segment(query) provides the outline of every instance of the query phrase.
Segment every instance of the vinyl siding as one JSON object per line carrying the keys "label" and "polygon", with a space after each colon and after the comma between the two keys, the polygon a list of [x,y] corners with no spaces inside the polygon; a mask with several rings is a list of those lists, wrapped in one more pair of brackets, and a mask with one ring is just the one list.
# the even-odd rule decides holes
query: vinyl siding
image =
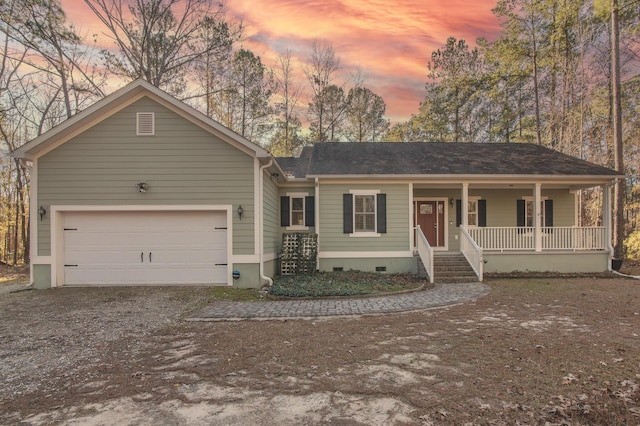
{"label": "vinyl siding", "polygon": [[[320,222],[319,226],[320,232],[320,251],[406,251],[410,250],[409,233],[410,228],[408,211],[409,199],[409,185],[405,184],[320,184]],[[348,234],[343,233],[343,195],[351,190],[377,190],[387,195],[386,205],[387,213],[387,233],[382,234],[378,237],[352,237]]]}
{"label": "vinyl siding", "polygon": [[264,218],[264,254],[276,253],[279,251],[280,237],[279,228],[279,201],[278,188],[275,184],[265,172],[264,181],[264,206],[263,210]]}
{"label": "vinyl siding", "polygon": [[[311,227],[307,230],[301,231],[287,230],[287,227],[280,226],[280,209],[279,198],[283,196],[287,196],[288,193],[306,193],[310,196],[315,196],[315,186],[311,186],[307,187],[283,187],[279,188],[278,199],[278,221],[279,231],[281,234],[287,232],[306,232],[315,233],[315,227]],[[315,204],[316,211],[318,208],[318,202],[316,199]]]}
{"label": "vinyl siding", "polygon": [[[477,195],[487,200],[487,227],[512,227],[517,226],[517,213],[516,200],[533,196],[533,190],[529,191],[523,190],[470,190],[470,195]],[[546,197],[553,200],[554,226],[561,227],[575,225],[575,196],[567,190],[546,190],[542,189],[542,197]]]}
{"label": "vinyl siding", "polygon": [[[254,159],[148,98],[143,98],[101,122],[38,159],[38,203],[48,209],[52,205],[172,205],[195,204],[233,205],[234,254],[254,254]],[[155,136],[136,136],[136,112],[155,112]],[[42,221],[38,221],[38,255],[50,255],[49,215]],[[135,185],[139,182],[149,183],[149,192],[139,193]],[[240,203],[245,213],[240,221],[235,211]]]}
{"label": "vinyl siding", "polygon": [[[487,227],[517,227],[517,213],[516,200],[533,196],[533,190],[520,189],[514,190],[479,189],[469,188],[469,197],[478,197],[487,200],[486,223]],[[546,191],[543,186],[542,196],[554,200],[554,227],[575,226],[575,196],[567,190],[554,189]],[[454,202],[454,206],[447,204],[448,251],[460,251],[459,234],[459,229],[456,225],[456,206]],[[414,198],[446,198],[455,200],[462,198],[461,190],[441,190],[415,189]]]}

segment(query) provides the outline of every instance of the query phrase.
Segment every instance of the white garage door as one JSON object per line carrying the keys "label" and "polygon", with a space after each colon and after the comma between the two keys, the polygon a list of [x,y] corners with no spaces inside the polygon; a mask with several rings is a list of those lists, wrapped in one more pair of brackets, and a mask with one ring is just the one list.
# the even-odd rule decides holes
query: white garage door
{"label": "white garage door", "polygon": [[201,211],[137,212],[64,212],[64,285],[96,285],[223,284],[227,282],[227,245],[226,212]]}

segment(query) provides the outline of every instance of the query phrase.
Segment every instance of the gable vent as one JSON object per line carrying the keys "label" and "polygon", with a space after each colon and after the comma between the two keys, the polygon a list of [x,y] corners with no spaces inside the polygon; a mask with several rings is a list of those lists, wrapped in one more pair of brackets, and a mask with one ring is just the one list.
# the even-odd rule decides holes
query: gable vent
{"label": "gable vent", "polygon": [[151,136],[155,134],[155,118],[153,112],[138,112],[137,115],[137,136]]}

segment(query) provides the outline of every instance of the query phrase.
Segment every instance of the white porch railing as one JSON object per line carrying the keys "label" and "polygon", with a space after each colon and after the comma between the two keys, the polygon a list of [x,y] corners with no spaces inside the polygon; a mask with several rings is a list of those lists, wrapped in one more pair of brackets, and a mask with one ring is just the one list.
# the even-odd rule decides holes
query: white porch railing
{"label": "white porch railing", "polygon": [[483,253],[483,248],[477,244],[464,226],[460,226],[460,246],[462,254],[463,254],[476,274],[479,281],[483,281],[483,268],[484,264]]}
{"label": "white porch railing", "polygon": [[[599,250],[606,250],[605,227],[541,227],[542,240],[542,250],[571,250],[576,251]],[[535,250],[535,227],[476,227],[468,229],[469,236],[484,250],[497,251]]]}
{"label": "white porch railing", "polygon": [[426,270],[426,272],[429,278],[429,282],[433,285],[434,279],[434,272],[433,251],[419,225],[416,228],[416,246],[418,254]]}

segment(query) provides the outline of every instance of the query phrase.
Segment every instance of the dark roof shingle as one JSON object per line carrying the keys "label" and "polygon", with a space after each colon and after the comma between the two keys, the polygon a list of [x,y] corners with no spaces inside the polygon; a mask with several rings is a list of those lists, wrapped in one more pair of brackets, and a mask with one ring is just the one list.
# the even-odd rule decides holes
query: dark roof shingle
{"label": "dark roof shingle", "polygon": [[328,143],[317,143],[312,147],[305,148],[301,157],[295,160],[277,158],[278,162],[285,171],[290,170],[297,179],[305,176],[357,175],[504,175],[613,176],[620,175],[615,171],[538,145],[519,143],[386,143],[364,143],[330,142]]}

